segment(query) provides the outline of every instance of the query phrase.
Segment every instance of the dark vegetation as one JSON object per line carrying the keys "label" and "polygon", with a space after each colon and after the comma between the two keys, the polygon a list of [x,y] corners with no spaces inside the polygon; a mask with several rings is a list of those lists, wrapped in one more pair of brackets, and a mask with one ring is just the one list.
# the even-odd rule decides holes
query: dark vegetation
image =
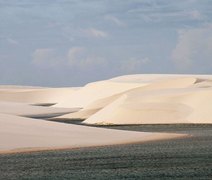
{"label": "dark vegetation", "polygon": [[212,125],[143,125],[137,126],[111,126],[107,128],[113,128],[129,130],[143,131],[188,133],[194,135],[191,138],[152,142],[141,144],[137,144],[110,146],[90,148],[86,148],[58,151],[50,151],[27,153],[4,155],[0,155],[0,179],[4,180],[9,179],[62,179],[115,179],[193,179],[212,179]]}

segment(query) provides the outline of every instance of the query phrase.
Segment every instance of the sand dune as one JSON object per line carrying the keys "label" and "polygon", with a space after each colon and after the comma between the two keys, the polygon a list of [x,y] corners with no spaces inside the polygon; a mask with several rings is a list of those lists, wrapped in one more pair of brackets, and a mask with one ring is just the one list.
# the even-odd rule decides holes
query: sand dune
{"label": "sand dune", "polygon": [[[147,133],[123,131],[113,130],[53,122],[33,118],[81,119],[85,119],[82,123],[103,125],[114,124],[163,124],[196,123],[212,123],[212,76],[208,75],[129,75],[98,82],[91,83],[81,88],[49,88],[39,87],[7,86],[0,86],[0,152],[17,151],[23,151],[64,148],[69,148],[95,146],[139,142],[171,138],[182,137],[185,135],[155,133]],[[49,107],[42,107],[45,106],[53,105]]]}
{"label": "sand dune", "polygon": [[56,104],[55,107],[60,107],[77,108],[75,107],[83,108],[87,106],[95,101],[115,95],[128,90],[131,89],[143,86],[145,85],[141,83],[123,83],[107,81],[98,81],[100,82],[91,83],[82,88],[75,92],[70,95],[72,96],[69,97],[63,102]]}
{"label": "sand dune", "polygon": [[76,119],[74,120],[78,119],[80,120],[81,119],[86,119],[90,117],[92,115],[96,113],[100,110],[106,106],[111,103],[123,94],[124,93],[118,93],[120,94],[116,94],[105,98],[99,99],[86,106],[82,109],[77,112],[67,114],[57,117],[57,119]]}
{"label": "sand dune", "polygon": [[21,116],[39,118],[48,118],[57,116],[66,114],[72,112],[78,111],[78,109],[59,108],[47,107],[34,106],[22,103],[8,102],[1,102],[0,100],[0,113],[17,115]]}
{"label": "sand dune", "polygon": [[12,88],[9,86],[2,88],[0,86],[0,101],[20,102],[34,104],[40,104],[45,103],[43,104],[50,103],[55,104],[61,102],[62,102],[67,98],[74,92],[78,90],[80,88],[40,88],[36,89],[32,87],[33,88],[29,88],[19,87],[15,88],[13,85]]}
{"label": "sand dune", "polygon": [[[207,99],[211,99],[212,80],[212,76],[208,75],[175,75],[139,74],[137,75],[129,75],[113,78],[108,80],[91,83],[81,88],[53,88],[14,86],[0,86],[0,101],[19,102],[36,105],[43,106],[53,105],[56,108],[69,108],[70,113],[63,114],[56,119],[86,119],[83,123],[114,124],[140,124],[146,123],[150,124],[154,123],[211,123],[210,117],[212,117],[209,107],[211,107],[210,101]],[[12,112],[8,106],[2,105],[0,112],[12,113],[16,113],[19,115],[30,116],[34,117],[39,111],[45,114],[52,114],[55,110],[59,111],[59,109],[45,109],[38,107],[27,106],[25,112]],[[30,113],[33,108],[34,114]]]}
{"label": "sand dune", "polygon": [[80,111],[63,115],[56,119],[86,119],[83,123],[94,124],[158,124],[181,123],[212,123],[211,119],[212,115],[210,111],[212,104],[212,102],[207,100],[212,98],[212,76],[208,75],[128,75],[90,84],[72,94],[65,102],[59,103],[54,107],[82,107]]}
{"label": "sand dune", "polygon": [[43,87],[31,86],[24,86],[10,85],[0,85],[0,91],[9,92],[23,92],[36,90],[40,90],[44,89]]}
{"label": "sand dune", "polygon": [[65,101],[61,103],[56,104],[55,107],[63,107],[74,108],[79,107],[77,108],[82,108],[79,112],[67,114],[60,117],[57,117],[57,119],[85,119],[89,117],[97,112],[116,99],[123,93],[131,89],[133,89],[139,87],[145,86],[147,84],[141,83],[126,83],[112,82],[105,80],[107,81],[102,81],[89,84],[74,93]]}
{"label": "sand dune", "polygon": [[166,80],[170,79],[168,80],[179,78],[191,77],[192,78],[210,79],[212,78],[212,76],[210,75],[200,75],[178,74],[136,74],[132,75],[125,75],[117,77],[110,79],[109,80],[109,81],[116,82],[133,83],[144,83],[148,84],[153,83],[160,81]]}
{"label": "sand dune", "polygon": [[0,114],[0,153],[18,152],[27,151],[40,150],[51,149],[72,148],[83,147],[96,146],[118,144],[137,142],[141,142],[164,139],[168,139],[184,137],[187,135],[174,134],[162,133],[149,133],[135,132],[116,130],[97,128],[66,124],[62,123],[52,122],[40,120],[36,120],[28,118],[20,117],[12,115]]}
{"label": "sand dune", "polygon": [[170,77],[164,78],[153,82],[146,86],[134,89],[125,93],[119,98],[108,105],[84,121],[84,123],[93,124],[159,124],[182,123],[212,123],[212,114],[210,110],[212,106],[212,101],[209,100],[212,99],[212,84],[210,79],[203,79],[201,75],[200,78],[196,78],[187,76],[175,77],[170,79]]}

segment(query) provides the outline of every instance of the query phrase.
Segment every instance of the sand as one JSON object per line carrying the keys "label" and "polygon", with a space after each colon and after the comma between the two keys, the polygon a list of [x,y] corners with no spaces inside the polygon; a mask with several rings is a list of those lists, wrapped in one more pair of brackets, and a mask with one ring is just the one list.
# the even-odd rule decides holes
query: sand
{"label": "sand", "polygon": [[166,133],[150,133],[136,132],[117,130],[106,129],[76,125],[67,124],[34,119],[15,116],[14,115],[0,114],[0,153],[25,152],[29,151],[54,149],[73,148],[108,145],[117,144],[133,143],[138,142],[142,142],[165,139],[180,138],[185,137],[186,135]]}
{"label": "sand", "polygon": [[[167,124],[190,123],[205,123],[209,124],[212,123],[212,114],[211,110],[212,104],[212,80],[211,82],[212,77],[208,76],[199,76],[199,78],[195,77],[187,76],[176,76],[172,77],[167,76],[162,78],[159,75],[159,80],[155,79],[150,83],[148,80],[148,85],[128,91],[118,98],[85,120],[84,123],[91,124]],[[129,75],[126,80],[129,84]],[[138,76],[135,82],[138,82]],[[123,81],[123,77],[120,79]],[[117,77],[116,81],[119,79]]]}
{"label": "sand", "polygon": [[49,107],[35,106],[23,103],[9,102],[4,102],[0,101],[0,113],[16,115],[20,116],[38,118],[47,118],[59,116],[72,112],[75,112],[79,110],[80,109],[59,108]]}
{"label": "sand", "polygon": [[143,86],[145,85],[142,83],[122,83],[109,81],[105,80],[107,81],[102,81],[91,83],[72,93],[70,97],[66,98],[66,100],[55,105],[55,107],[59,107],[78,108],[83,108],[87,106],[95,101],[112,96],[119,93],[127,91],[127,90]]}
{"label": "sand", "polygon": [[136,124],[183,124],[187,123],[198,124],[212,124],[212,76],[208,75],[128,75],[107,80],[91,83],[79,88],[70,87],[64,88],[56,88],[13,86],[0,86],[0,150],[2,153],[52,149],[71,148],[109,145],[151,141],[174,138],[186,137],[186,135],[166,133],[154,133],[134,132],[108,129],[69,124],[48,121],[45,119],[52,118],[73,120],[80,119],[84,119],[83,124],[113,125]]}
{"label": "sand", "polygon": [[55,107],[70,107],[68,108],[81,107],[80,111],[63,115],[56,119],[68,119],[85,119],[84,123],[89,124],[155,124],[190,123],[212,123],[211,118],[212,116],[210,111],[211,103],[206,99],[211,99],[212,85],[212,76],[208,75],[154,75],[130,75],[118,77],[103,81],[91,83],[82,88],[78,91],[75,91],[65,102],[56,104]]}
{"label": "sand", "polygon": [[68,150],[68,149],[56,151],[37,152],[1,155],[0,156],[0,160],[1,164],[0,169],[1,179],[39,179],[67,179],[117,179],[186,179],[211,179],[212,149],[212,126],[208,125],[161,125],[157,126],[153,125],[145,125],[139,126],[118,126],[118,128],[141,131],[173,132],[178,133],[188,133],[194,135],[190,138],[176,139],[145,143],[130,144],[122,145],[74,149]]}
{"label": "sand", "polygon": [[60,119],[86,119],[90,117],[92,115],[96,113],[103,108],[114,101],[122,95],[124,93],[120,93],[104,98],[100,98],[102,99],[95,100],[88,105],[78,111],[73,113],[69,113],[61,116],[56,118],[58,119],[56,120]]}
{"label": "sand", "polygon": [[0,101],[20,102],[24,103],[33,104],[39,104],[39,105],[43,103],[44,104],[49,103],[54,104],[65,101],[65,99],[69,97],[72,93],[79,89],[80,88],[46,88],[38,87],[40,88],[34,87],[28,87],[24,88],[23,86],[19,87],[20,86],[0,86]]}

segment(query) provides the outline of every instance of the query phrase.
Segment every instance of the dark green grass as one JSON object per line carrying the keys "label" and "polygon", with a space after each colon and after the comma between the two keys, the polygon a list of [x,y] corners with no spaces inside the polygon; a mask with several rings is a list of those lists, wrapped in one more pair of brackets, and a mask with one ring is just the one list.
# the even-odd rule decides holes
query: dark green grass
{"label": "dark green grass", "polygon": [[143,125],[141,126],[112,126],[112,128],[141,131],[169,132],[188,133],[194,136],[190,138],[155,142],[140,144],[123,145],[92,148],[85,148],[69,150],[28,153],[4,155],[0,155],[0,179],[52,179],[104,179],[193,179],[212,179],[212,125]]}

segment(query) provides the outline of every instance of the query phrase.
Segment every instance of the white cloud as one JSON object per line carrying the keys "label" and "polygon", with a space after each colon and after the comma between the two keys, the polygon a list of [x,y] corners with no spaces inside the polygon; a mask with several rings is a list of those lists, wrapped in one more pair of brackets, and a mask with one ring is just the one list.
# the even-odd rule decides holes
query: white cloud
{"label": "white cloud", "polygon": [[142,68],[144,66],[149,63],[150,63],[150,59],[147,57],[141,58],[137,58],[133,57],[128,60],[123,62],[122,61],[121,70],[124,71],[126,73],[134,73],[140,71]]}
{"label": "white cloud", "polygon": [[19,42],[16,40],[11,38],[7,38],[7,42],[12,45],[19,45]]}
{"label": "white cloud", "polygon": [[193,21],[203,21],[207,18],[206,17],[202,12],[197,9],[193,8],[195,9],[182,8],[184,7],[182,3],[181,5],[182,7],[181,9],[179,5],[178,9],[176,4],[169,7],[173,11],[167,11],[167,6],[163,5],[155,5],[153,4],[149,7],[145,8],[141,7],[128,10],[128,14],[133,16],[139,18],[145,22],[149,23],[154,22],[152,23],[163,22],[174,22]]}
{"label": "white cloud", "polygon": [[108,33],[98,29],[94,28],[90,28],[86,29],[82,29],[81,32],[88,37],[100,38],[104,38],[108,36]]}
{"label": "white cloud", "polygon": [[69,65],[73,67],[77,67],[83,69],[88,68],[97,67],[106,65],[106,63],[105,59],[94,54],[89,54],[87,49],[83,47],[72,47],[68,52],[68,56],[67,54],[68,60]]}
{"label": "white cloud", "polygon": [[193,11],[189,11],[188,14],[191,18],[192,19],[196,20],[200,20],[204,19],[204,16],[197,10],[191,10]]}
{"label": "white cloud", "polygon": [[116,17],[111,15],[106,15],[105,18],[105,20],[111,21],[112,22],[118,26],[124,27],[127,25],[125,23]]}
{"label": "white cloud", "polygon": [[172,58],[177,67],[180,69],[201,68],[203,68],[198,65],[204,65],[204,67],[212,67],[212,26],[208,25],[200,28],[194,28],[186,30],[181,30],[177,33],[179,33],[178,41],[176,46],[172,53]]}
{"label": "white cloud", "polygon": [[58,58],[55,51],[53,50],[55,49],[46,48],[42,48],[44,49],[37,49],[33,52],[32,56],[32,60],[33,64],[34,64],[44,67],[49,66],[47,67],[52,66],[58,65],[60,58]]}
{"label": "white cloud", "polygon": [[67,54],[63,54],[59,55],[59,54],[56,50],[48,48],[41,49],[37,49],[33,52],[32,57],[32,63],[38,66],[45,68],[51,67],[66,66],[68,65],[71,68],[75,68],[83,70],[86,70],[87,68],[91,69],[95,69],[97,67],[102,67],[106,65],[106,61],[104,58],[97,55],[89,52],[87,48],[81,47],[73,47],[68,50]]}
{"label": "white cloud", "polygon": [[70,65],[76,65],[78,62],[79,57],[81,60],[81,57],[80,57],[84,50],[84,48],[80,47],[75,47],[71,48],[68,52],[68,56],[67,54],[68,58],[68,61]]}

